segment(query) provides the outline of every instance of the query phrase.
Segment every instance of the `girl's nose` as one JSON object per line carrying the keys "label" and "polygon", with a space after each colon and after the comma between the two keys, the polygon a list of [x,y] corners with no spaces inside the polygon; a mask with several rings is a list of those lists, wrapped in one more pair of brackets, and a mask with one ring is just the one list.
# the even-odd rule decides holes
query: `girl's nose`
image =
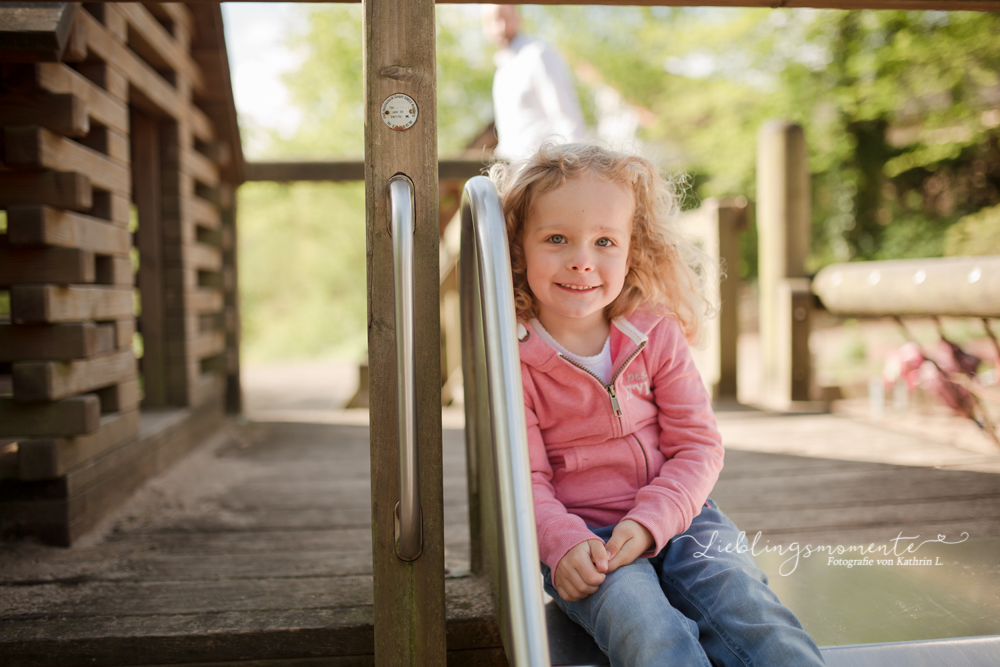
{"label": "girl's nose", "polygon": [[593,270],[593,260],[589,253],[585,250],[581,250],[575,253],[574,253],[569,262],[569,268],[574,271],[585,273],[589,272]]}

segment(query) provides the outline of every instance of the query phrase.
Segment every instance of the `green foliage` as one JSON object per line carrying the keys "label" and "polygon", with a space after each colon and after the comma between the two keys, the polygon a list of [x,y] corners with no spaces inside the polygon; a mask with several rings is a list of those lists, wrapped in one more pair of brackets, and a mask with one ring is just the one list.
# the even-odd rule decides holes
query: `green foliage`
{"label": "green foliage", "polygon": [[438,143],[440,156],[456,155],[493,120],[492,97],[492,83],[495,67],[492,61],[493,48],[484,48],[478,7],[457,5],[437,6],[437,49]]}
{"label": "green foliage", "polygon": [[1000,255],[1000,204],[964,217],[947,230],[944,240],[944,256]]}
{"label": "green foliage", "polygon": [[297,131],[290,139],[272,135],[272,154],[282,155],[336,157],[340,159],[363,156],[364,149],[362,18],[361,5],[312,5],[302,8],[305,18],[288,38],[288,46],[302,56],[301,66],[283,76],[292,104],[303,114]]}
{"label": "green foliage", "polygon": [[[288,46],[302,56],[302,65],[284,76],[292,103],[303,115],[296,134],[288,138],[270,132],[269,156],[308,156],[341,159],[364,156],[362,9],[360,5],[331,4],[304,7],[305,19],[287,40]],[[439,153],[449,156],[460,151],[492,118],[491,86],[494,68],[490,50],[483,48],[478,8],[459,6],[437,8],[437,80]]]}
{"label": "green foliage", "polygon": [[249,361],[326,356],[358,358],[366,347],[366,270],[363,184],[299,184],[250,183],[239,188],[239,262],[244,354]]}
{"label": "green foliage", "polygon": [[[239,193],[240,265],[244,352],[249,361],[322,356],[359,357],[367,347],[364,185],[360,183],[331,185],[254,183],[242,186]],[[288,38],[289,46],[302,54],[302,66],[284,76],[293,103],[302,113],[301,124],[291,138],[268,132],[267,158],[361,159],[364,153],[362,18],[361,5],[316,5],[303,8],[305,19]],[[440,152],[445,156],[457,153],[492,118],[491,91],[493,68],[489,52],[481,47],[478,8],[449,7],[438,9],[438,127]]]}
{"label": "green foliage", "polygon": [[[812,178],[813,223],[810,271],[837,260],[932,256],[997,246],[998,213],[969,214],[1000,204],[1000,52],[999,14],[960,12],[792,10],[528,5],[523,8],[524,30],[557,46],[576,71],[589,69],[637,105],[653,112],[640,137],[663,166],[690,174],[693,188],[684,205],[708,196],[755,195],[757,129],[769,118],[787,118],[805,127]],[[244,336],[251,359],[362,350],[364,335],[364,210],[361,184],[339,187],[255,185],[240,190]],[[302,55],[302,66],[285,76],[293,102],[303,115],[294,137],[270,136],[268,157],[360,158],[363,153],[362,19],[359,5],[310,5],[288,44]],[[437,8],[437,77],[439,154],[458,153],[491,119],[492,47],[482,38],[477,7],[457,5]],[[741,240],[740,276],[756,275],[756,236],[754,226]],[[595,103],[583,94],[584,111],[592,120]]]}
{"label": "green foliage", "polygon": [[697,173],[700,195],[754,194],[756,133],[767,118],[786,118],[804,125],[813,180],[813,269],[838,260],[941,254],[941,233],[959,217],[1000,201],[1000,153],[997,144],[1000,115],[993,92],[1000,84],[1000,15],[974,12],[660,9],[641,8],[543,7],[529,13],[576,65],[587,62],[635,103],[654,110],[659,122],[645,129],[643,138],[657,147],[665,163],[680,165]]}

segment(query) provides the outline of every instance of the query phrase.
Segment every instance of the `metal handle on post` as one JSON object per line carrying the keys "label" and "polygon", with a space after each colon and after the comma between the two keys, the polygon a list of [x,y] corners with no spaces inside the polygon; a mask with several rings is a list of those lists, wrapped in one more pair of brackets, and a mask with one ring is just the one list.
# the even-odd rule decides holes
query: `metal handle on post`
{"label": "metal handle on post", "polygon": [[414,325],[414,242],[415,224],[414,191],[412,181],[404,175],[396,174],[388,182],[394,269],[398,433],[399,451],[399,487],[400,499],[395,508],[395,547],[397,556],[404,561],[415,561],[422,553],[422,522],[419,494],[419,473],[416,444]]}

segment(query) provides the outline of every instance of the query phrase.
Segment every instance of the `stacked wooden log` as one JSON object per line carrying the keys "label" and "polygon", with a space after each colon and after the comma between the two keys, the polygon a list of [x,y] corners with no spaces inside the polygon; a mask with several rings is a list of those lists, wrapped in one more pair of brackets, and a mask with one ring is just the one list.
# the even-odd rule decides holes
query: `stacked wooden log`
{"label": "stacked wooden log", "polygon": [[191,54],[195,18],[185,5],[148,3],[86,5],[46,3],[42,6],[3,7],[0,87],[0,208],[5,210],[6,234],[0,234],[0,290],[9,292],[9,313],[0,315],[0,452],[0,532],[35,534],[50,542],[68,544],[132,491],[137,484],[172,461],[179,452],[164,449],[165,439],[145,437],[139,406],[220,412],[228,369],[238,366],[233,197],[235,179],[222,176],[225,150],[208,115],[195,104],[195,93],[206,86],[204,73]]}

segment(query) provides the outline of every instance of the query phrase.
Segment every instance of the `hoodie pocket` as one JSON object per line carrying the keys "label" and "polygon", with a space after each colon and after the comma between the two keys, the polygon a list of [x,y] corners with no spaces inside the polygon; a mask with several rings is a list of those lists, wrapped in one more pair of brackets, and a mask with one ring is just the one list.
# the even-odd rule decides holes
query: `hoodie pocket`
{"label": "hoodie pocket", "polygon": [[636,491],[646,483],[639,480],[646,472],[645,458],[637,442],[632,437],[624,437],[596,445],[567,448],[553,453],[549,460],[561,458],[562,467],[555,464],[553,482],[558,498],[568,507],[597,507],[612,502],[623,502],[634,498]]}
{"label": "hoodie pocket", "polygon": [[574,447],[565,451],[564,456],[565,468],[567,472],[581,472],[604,466],[619,466],[626,460],[631,460],[628,443],[618,440],[613,442],[603,443],[598,445]]}

